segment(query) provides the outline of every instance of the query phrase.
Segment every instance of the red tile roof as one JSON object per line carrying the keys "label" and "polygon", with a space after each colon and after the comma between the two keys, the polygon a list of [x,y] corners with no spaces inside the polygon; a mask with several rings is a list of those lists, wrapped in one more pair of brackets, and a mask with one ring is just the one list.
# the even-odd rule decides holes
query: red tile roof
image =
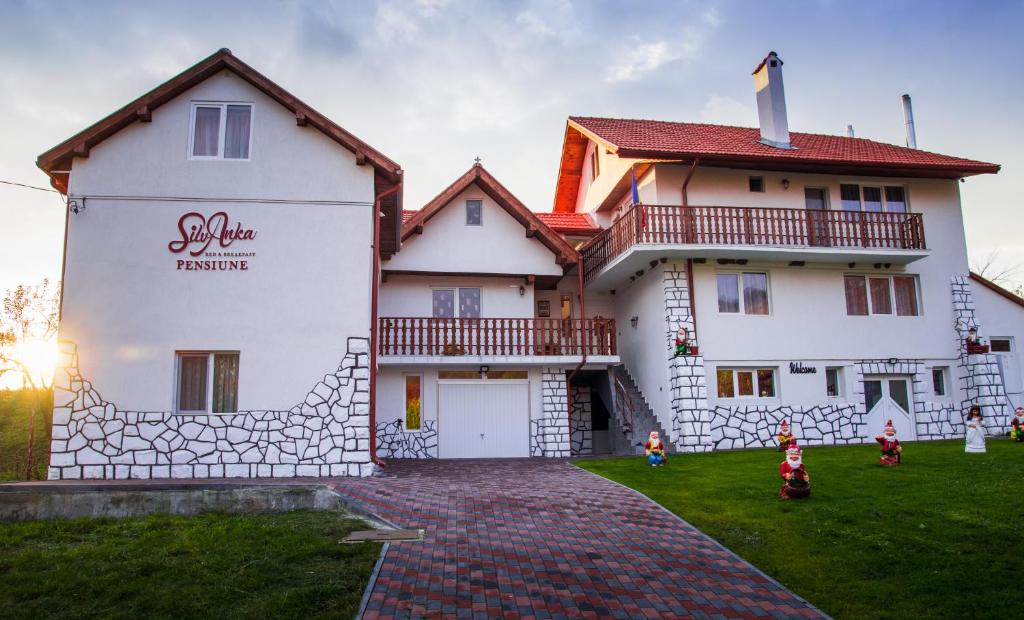
{"label": "red tile roof", "polygon": [[598,233],[602,229],[595,224],[587,214],[583,213],[555,213],[548,212],[544,213],[536,213],[539,219],[555,231],[564,235],[586,235]]}
{"label": "red tile roof", "polygon": [[704,159],[734,159],[755,162],[796,162],[846,165],[906,171],[918,170],[950,173],[955,176],[998,172],[999,165],[939,154],[860,138],[791,132],[792,150],[776,148],[760,143],[760,129],[706,124],[608,118],[570,117],[570,121],[615,148],[620,156],[700,157]]}

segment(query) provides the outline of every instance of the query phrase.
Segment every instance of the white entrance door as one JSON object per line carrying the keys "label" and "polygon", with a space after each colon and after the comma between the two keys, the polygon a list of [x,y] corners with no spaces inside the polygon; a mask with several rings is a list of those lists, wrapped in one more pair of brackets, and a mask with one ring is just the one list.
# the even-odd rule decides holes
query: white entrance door
{"label": "white entrance door", "polygon": [[509,380],[465,381],[439,382],[439,457],[444,458],[480,458],[529,457],[529,382]]}
{"label": "white entrance door", "polygon": [[916,438],[916,426],[913,414],[911,376],[869,376],[864,377],[864,390],[867,413],[867,436],[872,437],[881,434],[886,422],[891,419],[896,429],[898,438],[902,440],[912,440]]}

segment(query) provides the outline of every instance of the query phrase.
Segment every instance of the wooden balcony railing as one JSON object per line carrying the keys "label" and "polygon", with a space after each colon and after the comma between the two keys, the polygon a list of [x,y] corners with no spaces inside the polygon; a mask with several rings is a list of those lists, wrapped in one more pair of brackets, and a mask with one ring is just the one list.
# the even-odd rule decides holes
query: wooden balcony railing
{"label": "wooden balcony railing", "polygon": [[378,354],[383,355],[428,356],[459,356],[463,355],[488,356],[581,356],[585,350],[588,355],[616,355],[615,323],[613,319],[473,318],[450,319],[423,317],[379,317]]}
{"label": "wooden balcony railing", "polygon": [[925,249],[924,228],[921,214],[746,207],[635,205],[581,250],[585,268],[584,279],[588,281],[598,273],[610,262],[636,244],[748,245],[753,246],[904,249]]}

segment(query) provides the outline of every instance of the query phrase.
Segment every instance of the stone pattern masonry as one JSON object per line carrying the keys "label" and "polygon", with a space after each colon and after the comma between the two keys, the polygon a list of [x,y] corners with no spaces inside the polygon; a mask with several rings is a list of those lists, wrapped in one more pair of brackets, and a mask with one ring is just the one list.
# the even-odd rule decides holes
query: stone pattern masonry
{"label": "stone pattern masonry", "polygon": [[382,458],[438,458],[438,437],[436,420],[422,420],[423,428],[419,431],[404,431],[404,420],[394,420],[390,422],[380,422],[376,426],[377,455]]}
{"label": "stone pattern masonry", "polygon": [[685,266],[665,265],[663,278],[666,318],[666,349],[669,374],[669,386],[672,394],[670,434],[669,440],[678,452],[704,452],[713,449],[710,439],[710,427],[711,417],[708,408],[706,375],[703,356],[675,356],[674,340],[680,326],[686,327],[691,344],[697,347],[698,341],[694,321],[690,308],[691,286]]}
{"label": "stone pattern masonry", "polygon": [[539,456],[563,458],[570,456],[570,441],[568,408],[566,390],[566,375],[563,369],[549,367],[542,370],[542,409],[539,416],[531,416],[531,456]]}
{"label": "stone pattern masonry", "polygon": [[965,343],[969,328],[975,328],[979,336],[983,335],[980,323],[978,323],[968,276],[954,276],[952,280],[952,299],[954,314],[954,329],[958,340],[960,380],[965,396],[961,403],[964,416],[972,404],[976,404],[982,407],[984,425],[990,434],[1003,434],[1008,426],[1012,411],[998,366],[996,356],[990,353],[968,355]]}
{"label": "stone pattern masonry", "polygon": [[369,452],[369,385],[368,338],[348,338],[346,355],[337,369],[317,383],[302,402],[285,411],[244,411],[229,415],[179,415],[172,412],[148,412],[120,410],[107,400],[80,374],[77,346],[70,342],[60,342],[61,357],[55,381],[53,424],[49,479],[70,479],[233,478],[325,476],[368,476],[374,471]]}
{"label": "stone pattern masonry", "polygon": [[574,386],[572,390],[572,405],[569,419],[571,451],[572,456],[593,454],[592,392],[590,386]]}

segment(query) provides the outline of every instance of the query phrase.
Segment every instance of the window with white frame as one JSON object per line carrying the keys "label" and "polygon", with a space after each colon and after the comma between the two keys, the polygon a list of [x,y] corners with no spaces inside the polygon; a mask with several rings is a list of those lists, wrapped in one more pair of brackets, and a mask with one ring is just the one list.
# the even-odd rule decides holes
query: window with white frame
{"label": "window with white frame", "polygon": [[763,193],[765,192],[764,176],[749,176],[748,179],[748,188],[750,192]]}
{"label": "window with white frame", "polygon": [[470,200],[466,200],[466,225],[471,226],[482,226],[482,200],[476,199],[472,199]]}
{"label": "window with white frame", "polygon": [[907,212],[906,192],[904,186],[862,186],[855,184],[840,184],[841,207],[843,211],[853,211],[903,213]]}
{"label": "window with white frame", "polygon": [[437,318],[479,318],[481,309],[481,288],[466,287],[468,288],[437,288],[432,290],[432,317]]}
{"label": "window with white frame", "polygon": [[768,274],[764,272],[739,272],[735,273],[717,273],[718,302],[719,312],[723,313],[757,315],[765,315],[769,314]]}
{"label": "window with white frame", "polygon": [[416,374],[404,375],[405,400],[404,398],[404,423],[406,431],[419,431],[422,427],[422,375]]}
{"label": "window with white frame", "polygon": [[842,367],[825,367],[826,392],[828,397],[838,398],[842,396],[843,388],[843,371]]}
{"label": "window with white frame", "polygon": [[948,396],[947,389],[948,367],[934,367],[932,370],[932,374],[933,392],[935,396]]}
{"label": "window with white frame", "polygon": [[868,275],[846,274],[844,278],[844,284],[847,314],[851,316],[883,315],[916,316],[920,314],[917,277],[913,275]]}
{"label": "window with white frame", "polygon": [[231,413],[237,412],[237,403],[239,368],[239,353],[227,351],[184,351],[176,353],[176,412],[182,414]]}
{"label": "window with white frame", "polygon": [[250,160],[252,128],[253,104],[246,103],[198,102],[192,104],[190,143],[189,155],[193,159],[224,160]]}
{"label": "window with white frame", "polygon": [[723,368],[719,367],[717,371],[717,393],[719,398],[768,398],[775,397],[776,392],[775,385],[775,368]]}

